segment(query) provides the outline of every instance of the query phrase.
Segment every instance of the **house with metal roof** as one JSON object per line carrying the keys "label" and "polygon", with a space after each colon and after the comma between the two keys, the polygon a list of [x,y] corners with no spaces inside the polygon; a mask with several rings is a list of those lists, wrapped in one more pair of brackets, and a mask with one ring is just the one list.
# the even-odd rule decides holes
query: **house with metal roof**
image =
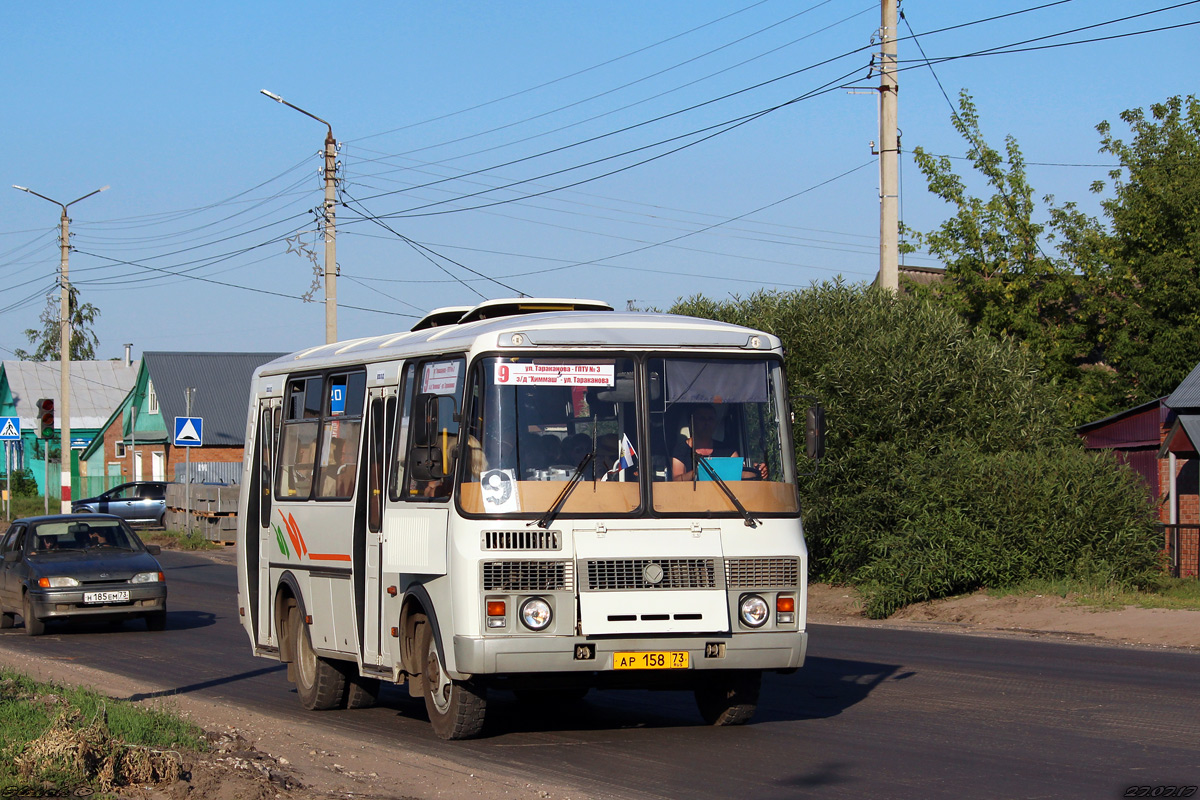
{"label": "house with metal roof", "polygon": [[[46,474],[58,475],[60,442],[58,427],[62,420],[57,417],[54,437],[50,441],[39,439],[36,434],[37,401],[44,398],[52,399],[61,414],[61,370],[59,361],[44,362],[14,361],[0,362],[0,416],[20,418],[21,438],[12,449],[12,467],[14,471],[29,469],[41,492],[45,492]],[[79,488],[79,455],[94,439],[113,410],[130,391],[139,368],[138,364],[120,360],[105,361],[72,361],[70,365],[70,410],[72,492],[74,497]],[[61,482],[55,477],[50,480],[51,495],[57,497]],[[0,475],[4,475],[8,465],[0,463]]]}
{"label": "house with metal roof", "polygon": [[[236,482],[240,474],[251,376],[257,367],[284,354],[278,353],[176,352],[154,351],[145,352],[132,387],[101,426],[100,433],[80,455],[92,494],[123,482],[138,480],[184,481],[189,449],[193,482]],[[202,419],[202,445],[188,448],[174,446],[174,422],[176,417],[198,417]]]}
{"label": "house with metal roof", "polygon": [[1157,513],[1164,535],[1163,543],[1171,574],[1177,577],[1200,577],[1200,364],[1168,396],[1151,401],[1077,428],[1088,449],[1109,451],[1141,476],[1147,487],[1149,499]]}

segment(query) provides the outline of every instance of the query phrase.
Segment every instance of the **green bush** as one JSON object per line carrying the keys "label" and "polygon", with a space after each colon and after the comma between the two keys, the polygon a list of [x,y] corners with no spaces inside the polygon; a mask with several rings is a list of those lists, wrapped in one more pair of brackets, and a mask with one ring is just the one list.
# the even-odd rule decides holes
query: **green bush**
{"label": "green bush", "polygon": [[885,617],[907,603],[1035,578],[1099,576],[1128,585],[1143,585],[1157,569],[1157,542],[1144,491],[1129,472],[1108,459],[1089,456],[1071,430],[1054,389],[1040,382],[1035,358],[1015,342],[974,335],[955,315],[923,300],[835,282],[800,292],[765,292],[720,303],[699,296],[678,303],[671,311],[743,324],[775,333],[784,341],[791,396],[815,395],[826,408],[828,431],[826,459],[800,483],[814,578],[856,584],[866,592],[868,614]]}
{"label": "green bush", "polygon": [[34,497],[39,496],[38,487],[30,469],[25,469],[20,471],[14,471],[11,476],[11,489],[13,497]]}

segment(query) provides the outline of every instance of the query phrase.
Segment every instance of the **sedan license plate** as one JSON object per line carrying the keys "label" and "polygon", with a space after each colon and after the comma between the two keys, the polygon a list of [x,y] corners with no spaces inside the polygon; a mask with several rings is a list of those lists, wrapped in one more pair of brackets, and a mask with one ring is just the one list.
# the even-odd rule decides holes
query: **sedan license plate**
{"label": "sedan license plate", "polygon": [[689,653],[685,651],[667,651],[629,652],[613,652],[613,669],[685,669],[689,667]]}
{"label": "sedan license plate", "polygon": [[129,600],[129,590],[121,590],[119,591],[113,591],[91,592],[84,593],[84,602],[90,604],[125,602]]}

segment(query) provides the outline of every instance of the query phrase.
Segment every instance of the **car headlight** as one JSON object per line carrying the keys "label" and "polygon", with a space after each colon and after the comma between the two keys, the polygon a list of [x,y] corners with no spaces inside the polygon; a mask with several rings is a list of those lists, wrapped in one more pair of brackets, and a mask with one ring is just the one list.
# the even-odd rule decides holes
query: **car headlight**
{"label": "car headlight", "polygon": [[552,620],[552,611],[549,604],[542,598],[535,597],[524,602],[520,609],[520,617],[524,625],[531,630],[541,631],[547,628]]}
{"label": "car headlight", "polygon": [[43,577],[39,579],[38,584],[41,588],[62,588],[79,586],[80,584],[78,580],[72,577],[64,576],[55,576],[53,577]]}
{"label": "car headlight", "polygon": [[757,595],[747,595],[742,598],[739,608],[739,612],[742,623],[751,628],[758,628],[764,625],[769,617],[769,607],[763,598]]}
{"label": "car headlight", "polygon": [[129,582],[136,584],[145,583],[163,582],[166,580],[162,572],[143,572],[135,575]]}

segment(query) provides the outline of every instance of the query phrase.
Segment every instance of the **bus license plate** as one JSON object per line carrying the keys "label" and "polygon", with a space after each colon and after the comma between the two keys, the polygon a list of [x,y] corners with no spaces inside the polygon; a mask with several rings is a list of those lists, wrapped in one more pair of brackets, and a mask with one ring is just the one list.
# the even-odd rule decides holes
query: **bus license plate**
{"label": "bus license plate", "polygon": [[613,669],[681,669],[689,667],[689,653],[685,651],[655,651],[651,652],[613,652]]}
{"label": "bus license plate", "polygon": [[122,591],[90,592],[84,594],[84,602],[90,604],[103,603],[126,602],[129,600],[129,590],[120,590]]}

